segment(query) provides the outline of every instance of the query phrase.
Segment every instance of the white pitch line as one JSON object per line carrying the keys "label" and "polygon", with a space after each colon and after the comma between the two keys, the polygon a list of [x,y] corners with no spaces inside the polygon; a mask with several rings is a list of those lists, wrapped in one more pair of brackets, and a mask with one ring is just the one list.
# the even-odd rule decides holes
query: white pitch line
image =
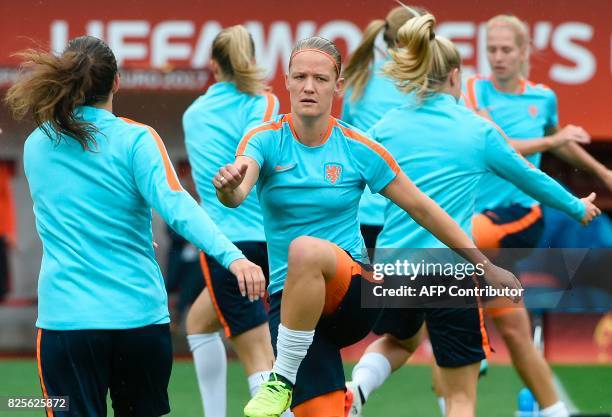
{"label": "white pitch line", "polygon": [[569,396],[560,379],[553,372],[553,381],[560,400],[564,402],[570,414],[574,414],[578,412],[578,409]]}

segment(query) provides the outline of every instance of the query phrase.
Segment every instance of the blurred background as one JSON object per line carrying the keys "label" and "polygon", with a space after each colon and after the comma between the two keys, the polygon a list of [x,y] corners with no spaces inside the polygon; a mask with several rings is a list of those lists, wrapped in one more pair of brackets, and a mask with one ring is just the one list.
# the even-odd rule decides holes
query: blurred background
{"label": "blurred background", "polygon": [[[283,76],[295,40],[318,34],[337,42],[345,58],[359,43],[364,26],[373,18],[382,18],[397,4],[393,1],[253,0],[246,2],[222,2],[187,0],[86,2],[70,0],[1,0],[0,7],[0,93],[2,97],[16,76],[18,60],[13,53],[31,47],[61,52],[69,39],[86,33],[104,39],[114,52],[121,68],[121,89],[115,100],[115,113],[154,127],[162,137],[187,189],[193,190],[182,137],[181,118],[185,108],[213,82],[207,67],[213,38],[222,27],[244,23],[254,38],[258,63],[267,69],[273,91],[280,99],[282,112],[289,111]],[[611,30],[612,0],[569,0],[545,1],[525,0],[481,1],[424,0],[416,4],[431,10],[439,20],[436,32],[456,42],[463,57],[464,77],[477,72],[487,75],[484,23],[495,14],[512,13],[528,23],[532,35],[531,81],[548,85],[558,95],[561,126],[570,123],[584,127],[594,137],[587,150],[608,167],[612,166],[612,34]],[[33,124],[13,122],[4,104],[0,106],[0,380],[3,374],[2,358],[31,357],[35,349],[36,288],[42,248],[35,230],[32,206],[22,168],[22,146]],[[546,312],[544,339],[547,358],[554,364],[586,364],[598,366],[612,399],[612,305],[592,307],[587,303],[565,312]],[[183,312],[202,287],[195,248],[180,239],[157,219],[155,225],[157,251],[170,291],[177,355],[188,357],[182,327]],[[586,230],[575,226],[552,210],[546,210],[547,231],[541,247],[612,247],[612,227],[608,218],[603,216]],[[612,210],[612,195],[589,176],[545,156],[542,168],[580,196],[598,191],[597,204],[609,214]],[[491,361],[505,365],[510,359],[494,333],[493,346],[498,348]],[[537,262],[524,267],[527,279],[555,272],[538,270]],[[425,345],[413,360],[421,363],[430,361],[431,353]],[[347,361],[355,360],[362,350],[361,344],[344,352]],[[612,280],[612,271],[604,271],[598,279]],[[334,106],[334,116],[339,116],[340,98]]]}

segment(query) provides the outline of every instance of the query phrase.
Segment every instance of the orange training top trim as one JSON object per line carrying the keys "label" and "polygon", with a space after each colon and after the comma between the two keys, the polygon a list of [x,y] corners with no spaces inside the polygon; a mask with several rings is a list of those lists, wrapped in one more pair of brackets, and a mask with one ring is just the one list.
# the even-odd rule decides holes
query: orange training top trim
{"label": "orange training top trim", "polygon": [[336,125],[341,129],[345,136],[357,141],[367,146],[374,151],[385,160],[385,161],[391,168],[393,172],[397,174],[400,170],[399,166],[395,160],[387,150],[379,144],[370,139],[369,139],[350,129],[343,126],[336,122]]}
{"label": "orange training top trim", "polygon": [[270,93],[266,93],[266,98],[267,102],[266,109],[263,120],[263,122],[267,122],[270,121],[273,115],[275,101],[274,103],[274,96]]}
{"label": "orange training top trim", "polygon": [[254,135],[260,132],[270,130],[278,130],[282,127],[282,123],[285,121],[287,116],[285,115],[279,121],[259,126],[249,131],[242,139],[239,144],[236,152],[236,156],[240,156],[244,154],[249,141]]}
{"label": "orange training top trim", "polygon": [[468,107],[474,110],[478,109],[479,107],[476,96],[475,89],[475,84],[478,78],[474,76],[468,78],[466,86],[467,91],[468,99],[465,103],[469,106]]}
{"label": "orange training top trim", "polygon": [[155,140],[158,148],[162,157],[166,174],[166,178],[169,186],[171,190],[176,191],[183,191],[183,189],[174,170],[168,154],[164,144],[161,138],[155,130],[151,127],[147,125],[122,117],[119,118],[123,120],[128,123],[146,127],[149,131]]}

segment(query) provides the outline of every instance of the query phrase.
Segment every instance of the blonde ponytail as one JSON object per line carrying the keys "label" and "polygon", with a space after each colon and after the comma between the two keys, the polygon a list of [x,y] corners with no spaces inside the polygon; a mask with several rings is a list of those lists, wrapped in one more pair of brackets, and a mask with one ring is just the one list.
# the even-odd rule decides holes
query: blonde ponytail
{"label": "blonde ponytail", "polygon": [[411,19],[402,26],[398,32],[397,42],[401,47],[395,50],[390,50],[392,60],[383,66],[383,73],[395,80],[399,89],[407,93],[414,92],[421,98],[433,93],[440,91],[451,70],[455,68],[460,68],[461,59],[458,51],[450,40],[435,35],[434,28],[436,21],[434,16],[428,13]]}
{"label": "blonde ponytail", "polygon": [[384,20],[378,19],[371,21],[365,29],[363,34],[362,41],[353,53],[344,72],[345,84],[345,88],[352,88],[351,101],[357,101],[363,94],[365,87],[371,76],[371,65],[374,59],[375,42],[378,35],[384,28],[383,38],[388,48],[394,48],[396,45],[396,40],[398,31],[401,26],[410,19],[418,14],[419,8],[413,9],[402,5],[394,8],[389,12]]}
{"label": "blonde ponytail", "polygon": [[215,37],[212,47],[212,57],[219,65],[225,76],[234,83],[239,90],[245,93],[252,94],[256,94],[264,91],[266,87],[264,70],[256,65],[254,61],[255,51],[254,44],[252,38],[244,26],[240,25],[236,25],[223,30]]}
{"label": "blonde ponytail", "polygon": [[370,66],[374,58],[374,46],[376,38],[379,32],[384,28],[386,24],[385,20],[379,19],[370,22],[364,31],[362,41],[352,55],[344,71],[345,86],[353,89],[351,100],[355,101],[362,96],[365,87],[370,77]]}

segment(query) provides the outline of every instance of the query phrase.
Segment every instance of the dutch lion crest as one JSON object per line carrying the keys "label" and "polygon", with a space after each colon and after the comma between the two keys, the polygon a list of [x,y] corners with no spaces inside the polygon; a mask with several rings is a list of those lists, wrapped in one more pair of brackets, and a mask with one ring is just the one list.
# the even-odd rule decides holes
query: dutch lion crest
{"label": "dutch lion crest", "polygon": [[335,184],[341,180],[343,168],[341,164],[337,163],[326,163],[324,166],[324,175],[325,181],[330,183]]}

